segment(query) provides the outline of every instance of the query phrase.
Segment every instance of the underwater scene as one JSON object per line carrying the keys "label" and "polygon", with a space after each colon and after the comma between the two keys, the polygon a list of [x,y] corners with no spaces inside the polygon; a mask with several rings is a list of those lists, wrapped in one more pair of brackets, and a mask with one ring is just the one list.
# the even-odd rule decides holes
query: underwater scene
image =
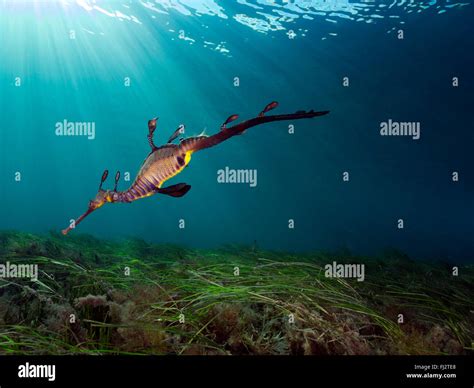
{"label": "underwater scene", "polygon": [[0,0],[0,355],[470,355],[474,352],[474,130],[472,117],[474,9],[471,1],[262,0],[12,1]]}

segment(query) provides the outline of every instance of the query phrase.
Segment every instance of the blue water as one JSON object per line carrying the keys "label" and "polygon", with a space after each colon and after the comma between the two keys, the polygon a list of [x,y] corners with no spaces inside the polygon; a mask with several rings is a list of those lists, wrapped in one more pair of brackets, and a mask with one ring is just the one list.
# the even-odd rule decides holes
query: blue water
{"label": "blue water", "polygon": [[[268,103],[277,99],[279,114],[304,109],[331,110],[328,116],[295,122],[295,134],[288,134],[288,122],[273,123],[249,129],[245,134],[194,155],[189,167],[166,184],[185,182],[193,187],[183,199],[157,195],[129,204],[105,206],[86,219],[73,233],[87,233],[108,238],[135,236],[151,241],[212,247],[227,243],[257,244],[262,247],[294,251],[346,249],[368,255],[392,246],[418,257],[474,258],[473,90],[473,8],[470,2],[433,1],[429,2],[396,1],[364,3],[342,1],[268,2],[263,1],[215,2],[210,0],[165,2],[9,1],[0,3],[0,228],[39,232],[63,229],[86,209],[88,200],[94,197],[103,169],[111,170],[105,187],[112,188],[114,171],[129,172],[132,180],[149,151],[146,120],[159,115],[156,144],[164,143],[180,123],[186,124],[186,136],[215,133],[230,114],[238,113],[242,119],[253,117]],[[380,136],[380,123],[388,120],[421,122],[421,138]],[[254,189],[247,184],[218,184],[217,171],[226,167],[257,170],[258,184]],[[64,120],[95,123],[95,138],[55,136],[55,124]],[[343,171],[350,172],[350,182],[342,181]],[[459,172],[459,182],[452,182],[452,171]],[[459,77],[459,87],[452,87],[452,77]],[[288,219],[295,221],[295,229],[288,229]],[[397,229],[398,219],[404,220],[404,229]],[[118,188],[125,189],[130,182],[121,181]],[[185,229],[178,228],[180,218],[185,220]],[[347,76],[350,84],[345,88],[341,80]],[[401,28],[405,39],[396,38]],[[131,86],[123,85],[128,76]]]}

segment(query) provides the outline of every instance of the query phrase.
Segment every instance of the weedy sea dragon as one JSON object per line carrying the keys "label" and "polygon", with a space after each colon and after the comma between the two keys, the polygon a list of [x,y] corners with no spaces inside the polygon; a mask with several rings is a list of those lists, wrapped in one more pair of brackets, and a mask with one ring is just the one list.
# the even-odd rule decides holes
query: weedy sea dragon
{"label": "weedy sea dragon", "polygon": [[65,235],[74,228],[88,215],[102,206],[106,203],[127,203],[159,193],[175,197],[180,197],[184,195],[190,190],[191,186],[185,183],[180,183],[162,188],[163,183],[178,174],[189,164],[192,154],[200,150],[214,146],[234,136],[244,133],[248,128],[275,121],[306,119],[326,115],[330,111],[298,111],[292,114],[270,115],[264,115],[269,111],[277,107],[278,103],[274,101],[267,105],[258,116],[230,127],[226,125],[238,118],[236,114],[230,116],[221,126],[220,132],[210,136],[201,135],[180,140],[179,144],[172,143],[184,130],[184,126],[180,126],[173,134],[165,145],[158,147],[153,143],[153,134],[156,128],[158,117],[148,121],[149,134],[147,135],[151,151],[143,163],[134,182],[126,191],[117,191],[117,187],[120,176],[119,170],[115,176],[115,185],[113,190],[103,190],[102,186],[108,175],[108,170],[105,170],[102,176],[98,192],[95,198],[89,202],[87,211],[76,220],[71,222],[70,226],[61,232]]}

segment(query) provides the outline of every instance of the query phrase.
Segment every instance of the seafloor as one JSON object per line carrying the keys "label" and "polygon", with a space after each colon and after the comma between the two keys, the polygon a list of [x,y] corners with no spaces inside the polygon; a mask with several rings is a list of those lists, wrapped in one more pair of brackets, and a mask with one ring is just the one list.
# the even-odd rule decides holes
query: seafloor
{"label": "seafloor", "polygon": [[[4,231],[0,236],[0,262],[39,264],[39,281],[0,278],[0,354],[277,354],[308,355],[461,354],[472,353],[474,333],[474,265],[459,265],[459,276],[452,275],[453,265],[442,260],[435,262],[420,262],[392,249],[372,258],[351,255],[348,251],[299,255],[260,250],[257,246],[227,246],[214,250],[201,250],[169,245],[153,245],[140,240],[111,242],[84,235],[66,237],[54,233],[44,236]],[[365,280],[325,278],[324,264],[339,263],[365,263]],[[399,314],[403,314],[403,323],[399,323]]]}

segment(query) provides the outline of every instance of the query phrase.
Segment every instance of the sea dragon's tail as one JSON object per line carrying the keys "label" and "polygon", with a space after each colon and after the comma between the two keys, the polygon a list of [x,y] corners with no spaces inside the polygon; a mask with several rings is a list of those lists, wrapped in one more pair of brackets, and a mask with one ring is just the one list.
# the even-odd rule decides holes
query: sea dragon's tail
{"label": "sea dragon's tail", "polygon": [[214,146],[236,135],[242,134],[247,129],[258,125],[275,121],[287,121],[311,118],[328,114],[330,111],[298,111],[291,114],[287,114],[264,116],[265,112],[275,108],[279,104],[276,102],[272,102],[256,117],[243,122],[228,128],[224,126],[229,120],[233,121],[239,116],[235,115],[230,116],[221,128],[221,131],[211,136],[202,136],[185,139],[182,143],[183,148],[192,152],[194,152]]}

